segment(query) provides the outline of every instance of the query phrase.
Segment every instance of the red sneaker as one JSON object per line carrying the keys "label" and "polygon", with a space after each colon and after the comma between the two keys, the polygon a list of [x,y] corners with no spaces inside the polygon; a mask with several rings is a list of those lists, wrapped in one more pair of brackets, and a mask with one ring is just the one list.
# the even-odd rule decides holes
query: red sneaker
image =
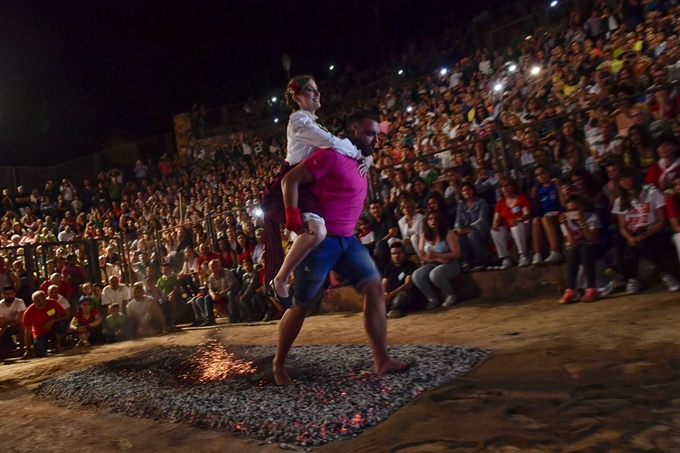
{"label": "red sneaker", "polygon": [[562,297],[559,301],[561,304],[569,304],[573,302],[576,296],[576,294],[574,290],[569,288],[567,288],[564,293]]}
{"label": "red sneaker", "polygon": [[599,299],[600,295],[597,289],[595,288],[587,288],[584,295],[581,300],[583,301],[581,302],[593,302]]}

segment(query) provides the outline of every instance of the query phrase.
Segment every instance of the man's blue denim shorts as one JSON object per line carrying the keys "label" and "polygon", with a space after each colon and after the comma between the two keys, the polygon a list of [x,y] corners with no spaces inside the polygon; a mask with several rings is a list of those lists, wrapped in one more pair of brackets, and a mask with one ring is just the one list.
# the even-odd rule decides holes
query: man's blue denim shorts
{"label": "man's blue denim shorts", "polygon": [[306,306],[312,303],[322,287],[330,271],[333,270],[340,274],[342,278],[349,281],[357,291],[360,291],[364,284],[370,281],[381,281],[380,273],[368,251],[355,236],[345,237],[327,236],[324,241],[308,254],[297,267],[295,273],[294,298],[297,305]]}

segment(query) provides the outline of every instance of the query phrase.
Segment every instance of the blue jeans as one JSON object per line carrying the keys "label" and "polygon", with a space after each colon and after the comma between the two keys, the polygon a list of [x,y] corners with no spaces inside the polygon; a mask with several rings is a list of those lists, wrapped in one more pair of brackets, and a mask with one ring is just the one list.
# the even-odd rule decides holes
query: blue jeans
{"label": "blue jeans", "polygon": [[[52,329],[48,334],[39,337],[33,338],[33,349],[35,357],[44,357],[47,353],[47,349],[48,341],[54,334],[57,338],[57,341],[60,341],[61,337],[66,336],[68,324],[67,321],[60,321],[53,324]],[[27,347],[31,347],[28,344]]]}
{"label": "blue jeans", "polygon": [[192,305],[194,312],[196,320],[200,321],[202,318],[209,322],[214,322],[214,312],[212,296],[208,295],[195,297],[192,301]]}
{"label": "blue jeans", "polygon": [[437,299],[434,287],[441,289],[445,296],[456,295],[450,281],[461,273],[461,266],[459,260],[453,260],[446,264],[429,263],[425,265],[413,272],[412,277],[413,282],[418,289],[423,293],[428,300]]}
{"label": "blue jeans", "polygon": [[482,243],[489,240],[489,236],[488,232],[484,232],[477,230],[473,230],[466,235],[460,235],[458,236],[460,244],[462,261],[477,265],[483,265],[483,252]]}
{"label": "blue jeans", "polygon": [[306,306],[312,304],[322,287],[330,271],[334,270],[347,280],[358,290],[365,284],[371,281],[380,281],[381,277],[376,265],[367,249],[354,236],[346,237],[329,236],[305,257],[295,270],[295,278],[294,298],[297,305]]}

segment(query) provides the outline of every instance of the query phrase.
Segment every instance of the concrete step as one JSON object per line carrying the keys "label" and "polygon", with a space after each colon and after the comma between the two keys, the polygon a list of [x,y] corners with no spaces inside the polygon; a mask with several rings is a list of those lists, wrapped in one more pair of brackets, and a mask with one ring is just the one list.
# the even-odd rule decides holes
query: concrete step
{"label": "concrete step", "polygon": [[[564,282],[566,270],[564,265],[545,265],[547,266],[514,267],[504,271],[497,270],[462,274],[454,279],[452,283],[459,300],[482,299],[491,299],[496,300],[514,298],[553,297],[559,297],[564,288]],[[363,297],[351,287],[341,287],[325,293],[321,302],[321,310],[325,312],[350,311],[363,311]]]}

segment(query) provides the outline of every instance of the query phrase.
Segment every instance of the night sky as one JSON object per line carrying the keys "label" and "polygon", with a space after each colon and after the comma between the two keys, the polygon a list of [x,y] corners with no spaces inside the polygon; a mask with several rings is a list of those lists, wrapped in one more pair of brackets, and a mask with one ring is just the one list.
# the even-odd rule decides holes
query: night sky
{"label": "night sky", "polygon": [[375,6],[379,9],[383,42],[386,52],[402,49],[408,37],[422,39],[450,19],[454,2],[445,0],[410,1],[388,0],[296,1],[292,0],[208,1],[165,1],[1,0],[0,6],[0,165],[53,164],[98,151],[112,145],[172,131],[172,115],[190,110],[193,102],[202,101],[213,107],[245,100],[251,93],[257,98],[285,85],[286,78],[279,58],[287,51],[293,59],[292,73],[307,72],[318,74],[331,65],[351,64],[359,69],[380,59]]}

